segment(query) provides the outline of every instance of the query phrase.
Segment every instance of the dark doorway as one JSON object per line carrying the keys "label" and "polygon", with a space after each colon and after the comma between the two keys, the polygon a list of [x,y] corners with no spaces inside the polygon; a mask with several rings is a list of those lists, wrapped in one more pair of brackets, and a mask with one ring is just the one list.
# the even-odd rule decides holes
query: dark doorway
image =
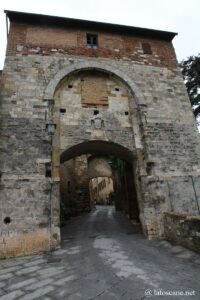
{"label": "dark doorway", "polygon": [[[67,150],[61,156],[60,179],[61,177],[60,191],[61,225],[64,225],[69,219],[89,212],[94,209],[96,204],[107,205],[114,204],[117,211],[122,211],[132,219],[139,221],[139,212],[135,187],[133,158],[130,151],[122,146],[111,143],[99,141],[93,141],[77,145]],[[110,183],[110,188],[107,193],[105,193],[108,187]],[[101,195],[101,197],[96,197]]]}

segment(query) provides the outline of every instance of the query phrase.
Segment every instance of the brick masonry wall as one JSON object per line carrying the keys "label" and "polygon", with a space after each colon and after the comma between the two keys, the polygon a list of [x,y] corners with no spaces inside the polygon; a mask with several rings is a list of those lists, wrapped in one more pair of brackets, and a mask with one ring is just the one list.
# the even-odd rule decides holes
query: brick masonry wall
{"label": "brick masonry wall", "polygon": [[[1,101],[0,158],[1,171],[0,194],[0,209],[1,223],[0,241],[1,257],[28,254],[47,250],[60,244],[60,223],[59,184],[60,154],[69,147],[87,141],[96,139],[113,142],[124,146],[133,152],[137,195],[140,212],[140,219],[145,233],[149,238],[164,237],[163,212],[187,213],[191,215],[199,215],[197,210],[200,194],[199,137],[187,94],[178,69],[176,65],[172,47],[170,43],[159,41],[152,41],[152,50],[157,43],[166,55],[162,60],[160,55],[152,62],[153,56],[144,55],[140,52],[132,59],[123,58],[123,51],[118,55],[104,55],[97,50],[84,48],[83,54],[79,47],[71,51],[61,52],[58,47],[50,48],[55,50],[45,54],[40,46],[24,46],[27,36],[26,24],[11,24],[8,50],[2,77]],[[99,117],[93,114],[96,107],[82,107],[80,88],[80,65],[99,71],[99,80],[105,80],[109,106],[105,108],[99,108]],[[45,98],[48,86],[53,86],[59,73],[63,74],[53,96],[55,101],[54,109],[50,109]],[[47,132],[46,125],[51,120],[57,124],[55,136],[51,137]],[[49,163],[52,170],[52,178],[45,177]],[[65,90],[68,81],[73,79],[74,88]],[[131,88],[125,84],[127,78],[134,83]],[[72,68],[78,72],[69,74],[64,71]],[[116,84],[125,92],[115,91]],[[66,108],[66,113],[60,112],[60,108]],[[5,222],[6,217],[10,217],[10,223]],[[172,50],[165,51],[165,46]],[[99,70],[104,70],[103,76]]]}
{"label": "brick masonry wall", "polygon": [[[172,44],[170,42],[147,38],[115,33],[102,32],[98,32],[98,49],[87,48],[86,39],[86,35],[87,31],[83,29],[66,28],[53,26],[52,27],[40,24],[40,26],[17,22],[11,22],[10,31],[8,44],[7,55],[25,55],[25,56],[34,54],[37,55],[48,55],[52,56],[57,55],[63,56],[68,55],[74,55],[90,57],[95,57],[120,60],[155,66],[166,67],[170,69],[177,67],[177,63]],[[152,51],[152,55],[144,54],[142,43],[149,43]],[[89,31],[89,33],[97,34],[97,32]]]}
{"label": "brick masonry wall", "polygon": [[164,216],[165,238],[173,243],[181,245],[198,252],[200,252],[200,217],[193,217],[185,215],[176,214],[170,213],[165,213]]}

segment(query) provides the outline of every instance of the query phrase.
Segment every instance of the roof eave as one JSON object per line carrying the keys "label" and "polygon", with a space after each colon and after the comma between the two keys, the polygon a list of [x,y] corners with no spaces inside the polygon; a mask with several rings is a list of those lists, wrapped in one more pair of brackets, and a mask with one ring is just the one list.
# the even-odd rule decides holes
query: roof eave
{"label": "roof eave", "polygon": [[32,23],[59,25],[60,26],[64,26],[86,27],[93,30],[105,30],[113,32],[131,34],[139,36],[150,37],[150,38],[159,39],[170,41],[177,35],[177,33],[171,32],[152,29],[123,25],[108,23],[99,22],[79,19],[66,18],[62,17],[47,15],[28,13],[13,11],[8,10],[4,10],[4,11],[11,22],[14,21],[20,21]]}

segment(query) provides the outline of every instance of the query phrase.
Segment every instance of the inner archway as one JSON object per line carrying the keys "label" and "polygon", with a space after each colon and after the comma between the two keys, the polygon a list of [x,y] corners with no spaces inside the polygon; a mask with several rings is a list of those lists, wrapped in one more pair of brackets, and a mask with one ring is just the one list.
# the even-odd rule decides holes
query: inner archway
{"label": "inner archway", "polygon": [[107,205],[114,204],[116,209],[123,212],[128,215],[130,219],[133,219],[138,222],[139,220],[139,211],[136,191],[135,187],[133,155],[131,155],[130,151],[123,146],[112,143],[101,141],[93,141],[79,144],[63,152],[61,156],[61,164],[60,173],[61,181],[60,186],[61,222],[64,225],[69,218],[89,212],[94,209],[96,204],[100,204]]}

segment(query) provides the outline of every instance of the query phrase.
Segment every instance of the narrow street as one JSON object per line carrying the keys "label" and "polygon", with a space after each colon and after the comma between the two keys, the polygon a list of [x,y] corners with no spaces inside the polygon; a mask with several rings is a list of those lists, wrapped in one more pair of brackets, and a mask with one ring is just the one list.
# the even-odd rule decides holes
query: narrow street
{"label": "narrow street", "polygon": [[[39,299],[45,300],[52,299],[87,300],[91,299],[106,300],[115,299],[134,300],[148,299],[200,299],[199,284],[200,256],[179,246],[171,246],[167,241],[148,241],[142,234],[138,225],[134,225],[123,215],[119,212],[115,212],[113,207],[99,206],[97,210],[81,217],[70,220],[62,230],[62,249],[56,251],[49,255],[43,255],[5,260],[0,261],[0,300],[24,299],[22,300]],[[160,290],[167,292],[190,292],[190,295],[171,295],[166,296],[158,295]]]}

